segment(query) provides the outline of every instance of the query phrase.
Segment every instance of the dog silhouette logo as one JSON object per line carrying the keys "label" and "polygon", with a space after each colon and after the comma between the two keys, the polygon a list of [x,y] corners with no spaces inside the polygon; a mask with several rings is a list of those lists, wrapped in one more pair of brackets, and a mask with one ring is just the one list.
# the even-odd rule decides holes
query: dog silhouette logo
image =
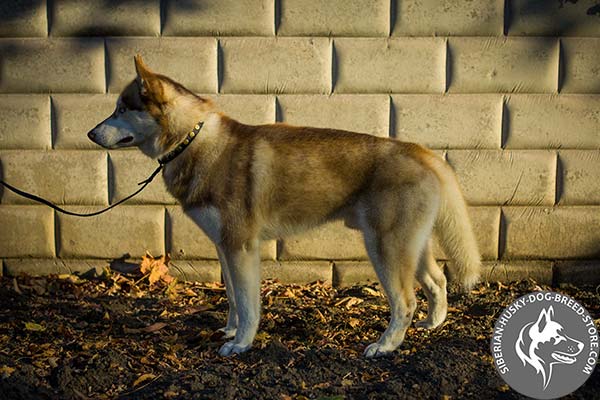
{"label": "dog silhouette logo", "polygon": [[496,368],[502,379],[514,390],[524,395],[538,399],[551,399],[561,397],[572,393],[585,383],[594,370],[599,352],[598,332],[593,320],[585,308],[574,299],[561,293],[539,291],[520,297],[503,310],[496,322],[491,342],[491,350]]}
{"label": "dog silhouette logo", "polygon": [[583,342],[569,336],[565,333],[565,329],[562,324],[554,319],[554,308],[551,306],[546,309],[542,309],[536,321],[531,322],[527,324],[520,330],[518,339],[515,345],[515,349],[517,354],[524,366],[529,365],[535,369],[537,373],[541,374],[543,382],[543,389],[545,390],[550,382],[554,366],[562,364],[571,365],[577,361],[576,357],[582,352],[584,346]]}

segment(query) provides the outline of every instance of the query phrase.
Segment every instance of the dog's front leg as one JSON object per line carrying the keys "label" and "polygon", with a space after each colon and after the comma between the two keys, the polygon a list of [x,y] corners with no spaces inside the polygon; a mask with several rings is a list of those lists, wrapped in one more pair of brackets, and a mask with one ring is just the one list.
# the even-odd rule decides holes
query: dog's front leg
{"label": "dog's front leg", "polygon": [[235,293],[229,269],[227,265],[227,260],[223,251],[218,245],[217,247],[217,251],[221,267],[223,278],[225,282],[226,291],[229,307],[227,322],[226,327],[218,329],[224,333],[224,338],[231,338],[235,337],[238,323],[237,309],[236,304]]}
{"label": "dog's front leg", "polygon": [[260,314],[260,261],[258,240],[251,240],[238,247],[224,247],[223,251],[230,280],[235,300],[235,309],[237,313],[237,328],[234,340],[224,344],[219,351],[219,355],[226,356],[244,352],[250,348],[258,329]]}

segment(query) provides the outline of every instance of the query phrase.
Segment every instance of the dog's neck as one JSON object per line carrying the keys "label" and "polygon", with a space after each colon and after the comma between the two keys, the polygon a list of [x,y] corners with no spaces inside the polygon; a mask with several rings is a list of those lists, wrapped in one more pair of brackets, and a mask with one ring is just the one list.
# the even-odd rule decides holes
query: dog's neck
{"label": "dog's neck", "polygon": [[186,136],[193,128],[197,123],[205,121],[208,115],[215,111],[214,104],[209,100],[193,96],[179,96],[165,111],[164,121],[161,121],[162,131],[157,144],[159,153],[163,154],[170,150],[179,143],[184,140]]}

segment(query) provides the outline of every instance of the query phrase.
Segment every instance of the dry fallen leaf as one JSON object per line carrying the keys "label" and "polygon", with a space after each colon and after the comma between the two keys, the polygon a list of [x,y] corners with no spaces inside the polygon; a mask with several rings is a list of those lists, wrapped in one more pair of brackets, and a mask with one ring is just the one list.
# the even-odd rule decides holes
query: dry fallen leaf
{"label": "dry fallen leaf", "polygon": [[167,326],[169,324],[162,322],[157,322],[153,324],[142,329],[142,331],[150,333],[153,332],[157,331]]}
{"label": "dry fallen leaf", "polygon": [[43,326],[39,324],[32,322],[25,322],[25,329],[29,331],[45,331],[46,328]]}
{"label": "dry fallen leaf", "polygon": [[145,373],[140,376],[134,381],[133,386],[134,387],[138,386],[144,382],[156,378],[156,375],[149,373]]}
{"label": "dry fallen leaf", "polygon": [[123,329],[124,333],[128,334],[145,333],[150,333],[155,332],[167,326],[169,324],[162,322],[158,322],[151,325],[147,326],[143,328],[131,328],[124,326],[123,325]]}
{"label": "dry fallen leaf", "polygon": [[146,276],[147,274],[150,285],[154,285],[157,281],[162,281],[167,284],[171,283],[175,279],[169,274],[169,270],[168,263],[170,262],[170,258],[168,255],[159,257],[154,257],[147,252],[146,255],[142,257],[142,261],[140,264],[140,272]]}
{"label": "dry fallen leaf", "polygon": [[199,306],[187,308],[186,310],[186,314],[192,314],[204,312],[208,310],[210,310],[214,308],[214,306],[210,305],[197,305]]}
{"label": "dry fallen leaf", "polygon": [[0,366],[0,375],[5,377],[9,377],[15,370],[15,368],[4,365],[2,366]]}
{"label": "dry fallen leaf", "polygon": [[335,306],[338,307],[341,305],[345,305],[346,308],[349,309],[353,306],[361,303],[365,301],[364,300],[359,298],[353,297],[346,297],[335,303]]}
{"label": "dry fallen leaf", "polygon": [[179,393],[175,391],[172,390],[168,390],[164,392],[163,395],[166,399],[175,398],[179,396]]}
{"label": "dry fallen leaf", "polygon": [[510,388],[508,384],[504,384],[497,387],[497,390],[500,392],[507,392],[511,389]]}
{"label": "dry fallen leaf", "polygon": [[350,318],[348,322],[349,324],[352,328],[356,328],[357,326],[361,325],[362,321],[356,318]]}
{"label": "dry fallen leaf", "polygon": [[369,295],[377,297],[383,297],[383,293],[380,292],[369,287],[363,287],[361,291]]}

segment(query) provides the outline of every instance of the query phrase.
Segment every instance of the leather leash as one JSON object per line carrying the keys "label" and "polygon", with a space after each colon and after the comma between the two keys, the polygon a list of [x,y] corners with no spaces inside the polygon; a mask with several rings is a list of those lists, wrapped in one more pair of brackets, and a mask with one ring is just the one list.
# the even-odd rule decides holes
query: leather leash
{"label": "leather leash", "polygon": [[119,205],[129,200],[137,195],[147,187],[164,167],[168,163],[172,161],[184,151],[199,133],[204,123],[199,121],[187,135],[185,139],[180,143],[174,149],[158,159],[159,166],[155,170],[146,180],[137,184],[143,186],[125,198],[110,206],[98,211],[90,213],[79,213],[66,210],[45,199],[33,194],[28,193],[13,186],[0,179],[0,183],[9,190],[18,195],[48,206],[61,213],[68,215],[80,217],[90,217],[99,215],[106,212]]}

